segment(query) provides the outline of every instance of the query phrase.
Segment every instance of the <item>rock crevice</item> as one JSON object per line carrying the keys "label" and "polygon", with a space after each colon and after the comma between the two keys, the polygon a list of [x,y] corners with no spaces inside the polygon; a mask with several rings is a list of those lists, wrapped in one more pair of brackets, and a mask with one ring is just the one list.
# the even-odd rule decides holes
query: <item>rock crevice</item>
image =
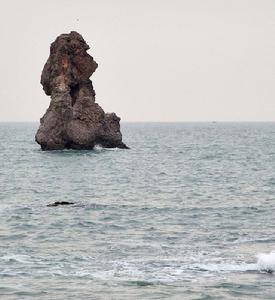
{"label": "rock crevice", "polygon": [[43,69],[41,77],[41,83],[46,94],[51,97],[50,105],[43,117],[40,120],[40,126],[36,134],[35,139],[41,146],[42,150],[58,150],[67,148],[76,149],[92,149],[96,145],[100,145],[104,147],[111,148],[117,147],[126,149],[127,147],[122,141],[122,135],[120,131],[120,118],[114,113],[105,113],[103,109],[95,102],[95,93],[90,76],[94,73],[98,66],[94,59],[86,52],[89,48],[82,36],[78,33],[73,31],[68,34],[63,34],[57,37],[55,41],[51,44],[50,55]]}

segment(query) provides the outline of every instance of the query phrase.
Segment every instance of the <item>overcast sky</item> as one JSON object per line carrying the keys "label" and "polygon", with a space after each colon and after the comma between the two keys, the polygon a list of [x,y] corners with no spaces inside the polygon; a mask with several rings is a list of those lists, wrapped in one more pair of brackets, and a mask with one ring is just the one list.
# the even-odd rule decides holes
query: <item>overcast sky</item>
{"label": "overcast sky", "polygon": [[114,111],[125,121],[275,121],[275,0],[114,0],[6,0],[1,3],[0,18],[0,34],[1,38],[0,57],[1,70],[0,77],[1,86],[0,91],[0,121],[38,121],[48,107],[50,98],[45,95],[39,82],[42,69],[48,57],[50,44],[60,34],[75,30],[82,34],[87,43],[91,46],[89,52],[98,63],[99,67],[92,77],[97,96],[97,101],[106,112]]}

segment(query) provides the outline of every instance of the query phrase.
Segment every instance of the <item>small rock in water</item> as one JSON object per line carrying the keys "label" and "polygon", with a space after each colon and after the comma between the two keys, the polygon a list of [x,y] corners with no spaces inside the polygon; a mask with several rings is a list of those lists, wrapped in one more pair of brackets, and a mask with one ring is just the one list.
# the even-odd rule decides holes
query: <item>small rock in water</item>
{"label": "small rock in water", "polygon": [[61,205],[70,205],[75,204],[73,202],[63,201],[59,201],[46,205],[49,207],[53,207]]}

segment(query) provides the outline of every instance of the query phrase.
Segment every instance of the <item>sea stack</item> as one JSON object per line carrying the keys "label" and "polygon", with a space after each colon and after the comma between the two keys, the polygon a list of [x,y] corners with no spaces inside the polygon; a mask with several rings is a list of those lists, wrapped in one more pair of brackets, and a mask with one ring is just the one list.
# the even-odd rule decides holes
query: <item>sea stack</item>
{"label": "sea stack", "polygon": [[41,77],[41,83],[46,94],[52,98],[49,107],[44,115],[40,120],[40,126],[35,137],[37,143],[41,145],[42,150],[59,150],[67,148],[72,149],[92,149],[96,145],[100,145],[107,148],[113,148],[117,147],[126,149],[127,147],[122,141],[122,135],[120,131],[120,118],[114,113],[105,113],[103,109],[95,102],[95,92],[90,77],[99,66],[87,52],[89,48],[82,36],[78,33],[73,31],[68,34],[62,34],[51,44],[50,51],[50,55],[43,69]]}

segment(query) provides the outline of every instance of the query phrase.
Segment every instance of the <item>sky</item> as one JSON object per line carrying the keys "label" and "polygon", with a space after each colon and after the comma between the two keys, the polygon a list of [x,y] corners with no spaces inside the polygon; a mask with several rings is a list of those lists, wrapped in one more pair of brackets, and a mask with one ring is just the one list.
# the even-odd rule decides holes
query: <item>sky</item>
{"label": "sky", "polygon": [[100,66],[91,78],[97,95],[96,100],[106,112],[116,112],[123,121],[259,121],[275,121],[275,0],[85,0],[43,0],[6,1],[2,0],[0,14],[0,34],[1,38],[0,57],[1,69],[0,74],[0,121],[39,121],[49,105],[51,99],[45,95],[40,84],[41,71],[49,55],[49,47],[58,35],[74,30],[80,32],[90,47],[89,52]]}

